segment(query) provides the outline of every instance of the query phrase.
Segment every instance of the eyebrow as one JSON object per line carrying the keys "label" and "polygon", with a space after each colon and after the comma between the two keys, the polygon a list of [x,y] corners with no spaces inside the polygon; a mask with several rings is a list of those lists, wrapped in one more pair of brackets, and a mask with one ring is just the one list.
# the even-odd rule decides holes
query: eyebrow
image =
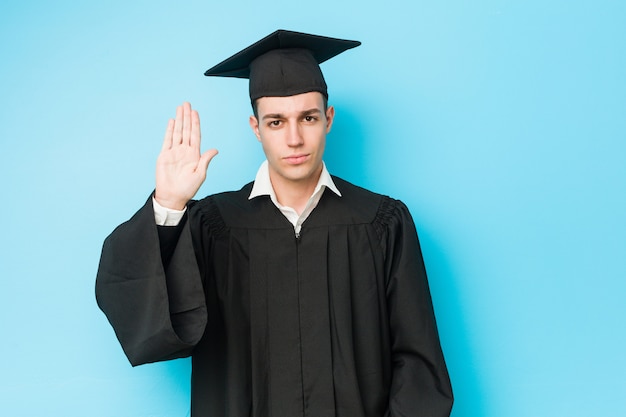
{"label": "eyebrow", "polygon": [[[322,113],[320,109],[316,108],[312,108],[312,109],[305,110],[299,113],[299,116],[302,117],[311,115],[316,114],[320,114]],[[284,119],[285,117],[283,114],[279,113],[270,113],[270,114],[263,115],[262,120],[271,119]]]}

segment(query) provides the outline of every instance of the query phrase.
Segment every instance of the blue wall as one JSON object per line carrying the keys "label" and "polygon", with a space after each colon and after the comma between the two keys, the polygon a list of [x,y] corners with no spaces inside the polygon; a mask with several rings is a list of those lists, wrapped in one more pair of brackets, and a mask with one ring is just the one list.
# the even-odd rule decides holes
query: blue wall
{"label": "blue wall", "polygon": [[0,416],[181,417],[188,415],[188,360],[130,368],[94,298],[93,287],[102,239],[140,206],[153,188],[154,164],[167,120],[182,101],[189,100],[201,113],[205,146],[220,149],[200,194],[235,188],[252,179],[263,153],[246,125],[249,112],[246,82],[204,78],[203,70],[277,28],[282,28],[362,40],[363,46],[323,64],[337,116],[325,159],[331,171],[359,184],[406,201],[420,231],[444,348],[457,398],[453,417],[626,416],[626,304],[626,6],[620,1],[392,1],[369,4],[362,1],[272,2],[167,2],[163,1],[55,2],[5,0],[0,7],[0,168],[3,226],[0,235],[0,321],[3,338],[0,350]]}

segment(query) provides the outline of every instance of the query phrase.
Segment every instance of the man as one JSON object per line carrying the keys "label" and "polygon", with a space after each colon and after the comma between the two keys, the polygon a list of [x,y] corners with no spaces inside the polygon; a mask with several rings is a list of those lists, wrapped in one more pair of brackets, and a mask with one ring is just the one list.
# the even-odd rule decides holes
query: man
{"label": "man", "polygon": [[208,71],[207,75],[248,77],[254,114],[248,122],[267,156],[254,181],[238,191],[217,194],[198,201],[191,200],[202,183],[215,150],[200,154],[200,118],[187,102],[177,109],[175,120],[170,121],[158,160],[155,193],[142,209],[105,239],[96,285],[98,303],[110,321],[132,365],[192,355],[192,416],[319,417],[448,416],[452,405],[451,387],[439,343],[426,276],[415,229],[407,209],[402,202],[364,190],[329,174],[322,160],[326,136],[333,124],[334,108],[327,105],[327,86],[317,64],[360,43],[279,30]]}

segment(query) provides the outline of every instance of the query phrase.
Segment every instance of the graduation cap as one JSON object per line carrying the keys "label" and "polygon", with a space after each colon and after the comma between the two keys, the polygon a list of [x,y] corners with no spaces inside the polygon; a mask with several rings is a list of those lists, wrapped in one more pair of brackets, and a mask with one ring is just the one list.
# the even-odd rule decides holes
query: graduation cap
{"label": "graduation cap", "polygon": [[319,66],[323,62],[349,49],[359,46],[362,42],[327,37],[284,30],[278,30],[223,61],[205,72],[205,76],[215,76],[245,78],[250,78],[249,86],[250,98],[252,102],[261,97],[281,97],[295,95],[313,91],[317,91],[328,97],[327,86]]}

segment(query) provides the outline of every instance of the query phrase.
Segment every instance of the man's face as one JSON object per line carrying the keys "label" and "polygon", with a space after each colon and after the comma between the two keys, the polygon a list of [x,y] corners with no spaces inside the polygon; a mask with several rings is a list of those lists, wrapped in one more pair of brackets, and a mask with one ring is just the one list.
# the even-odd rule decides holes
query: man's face
{"label": "man's face", "polygon": [[330,131],[334,115],[334,108],[329,107],[324,111],[324,102],[322,94],[317,92],[310,92],[298,95],[285,97],[263,97],[257,100],[257,109],[258,119],[254,116],[250,116],[250,125],[262,145],[269,164],[270,177],[275,188],[285,184],[300,184],[305,187],[316,184],[322,169],[322,159],[325,146],[326,135]]}

